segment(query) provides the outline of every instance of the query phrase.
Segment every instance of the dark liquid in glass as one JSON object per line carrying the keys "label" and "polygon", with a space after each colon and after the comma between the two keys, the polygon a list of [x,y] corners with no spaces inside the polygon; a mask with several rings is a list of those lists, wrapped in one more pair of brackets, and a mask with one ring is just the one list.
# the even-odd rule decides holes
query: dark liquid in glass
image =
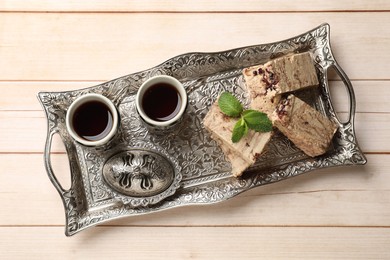
{"label": "dark liquid in glass", "polygon": [[153,120],[162,122],[170,120],[178,114],[180,110],[181,104],[181,96],[173,86],[169,84],[163,83],[158,83],[151,86],[144,94],[142,101],[142,107],[146,115]]}
{"label": "dark liquid in glass", "polygon": [[104,103],[97,101],[90,101],[81,105],[75,110],[72,122],[74,131],[82,138],[89,141],[95,141],[103,139],[109,133],[113,126],[113,118],[111,113],[108,107]]}

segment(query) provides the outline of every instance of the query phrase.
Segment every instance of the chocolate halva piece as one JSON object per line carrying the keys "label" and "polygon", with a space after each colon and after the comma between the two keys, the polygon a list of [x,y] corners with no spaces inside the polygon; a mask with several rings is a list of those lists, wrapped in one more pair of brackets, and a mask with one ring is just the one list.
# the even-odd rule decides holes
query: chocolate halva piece
{"label": "chocolate halva piece", "polygon": [[334,134],[338,128],[335,122],[330,120],[318,111],[303,101],[292,94],[287,97],[281,99],[278,104],[270,119],[272,120],[274,126],[280,131],[300,149],[306,154],[312,157],[323,154],[327,151]]}
{"label": "chocolate halva piece", "polygon": [[254,163],[264,150],[264,148],[271,138],[273,132],[262,133],[253,131],[249,131],[247,135],[242,138],[239,142],[235,143],[232,142],[232,132],[237,119],[226,116],[220,109],[217,101],[212,105],[203,122],[206,129],[211,133],[211,137],[218,143],[227,158],[231,163],[233,176],[238,177],[250,166]]}
{"label": "chocolate halva piece", "polygon": [[280,99],[280,94],[286,93],[310,87],[317,86],[319,84],[312,58],[308,52],[305,53],[289,55],[272,60],[264,64],[250,67],[243,70],[243,74],[245,79],[246,87],[250,95],[251,104],[251,108],[266,113],[269,117],[273,112]]}

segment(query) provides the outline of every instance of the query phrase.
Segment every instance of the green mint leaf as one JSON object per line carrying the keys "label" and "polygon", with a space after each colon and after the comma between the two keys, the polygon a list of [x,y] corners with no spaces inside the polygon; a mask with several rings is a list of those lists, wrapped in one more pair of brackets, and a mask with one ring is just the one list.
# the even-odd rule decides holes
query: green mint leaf
{"label": "green mint leaf", "polygon": [[223,113],[229,116],[234,117],[239,117],[243,110],[243,108],[239,100],[234,96],[228,92],[223,92],[219,98],[218,103],[219,107]]}
{"label": "green mint leaf", "polygon": [[249,128],[254,130],[257,132],[267,132],[272,131],[272,123],[265,113],[253,110],[247,110],[243,112],[243,118]]}
{"label": "green mint leaf", "polygon": [[243,136],[247,134],[248,130],[248,127],[245,121],[245,120],[242,119],[244,118],[240,118],[235,125],[233,129],[232,138],[233,139],[231,139],[233,143],[237,143]]}

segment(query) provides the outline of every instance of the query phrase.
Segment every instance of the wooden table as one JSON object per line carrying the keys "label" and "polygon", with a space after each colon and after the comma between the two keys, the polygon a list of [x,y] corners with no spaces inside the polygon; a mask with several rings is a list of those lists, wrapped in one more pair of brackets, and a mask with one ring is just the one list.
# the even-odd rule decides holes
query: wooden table
{"label": "wooden table", "polygon": [[[142,259],[184,259],[188,258],[221,259],[297,258],[320,259],[350,258],[355,259],[390,258],[390,110],[388,101],[390,94],[390,2],[385,0],[323,1],[318,4],[308,0],[292,1],[194,1],[186,0],[152,1],[101,0],[75,1],[37,0],[27,1],[0,0],[0,162],[0,259]],[[281,40],[310,30],[323,22],[330,23],[332,48],[335,56],[352,81],[357,99],[356,130],[360,144],[368,159],[367,166],[343,167],[315,171],[292,179],[254,189],[223,203],[207,206],[184,207],[144,216],[121,219],[89,229],[69,238],[64,235],[64,212],[60,198],[47,177],[43,163],[43,151],[46,133],[46,118],[36,97],[38,90],[70,90],[90,86],[154,66],[175,55],[193,51],[210,52]],[[67,157],[60,141],[56,140],[53,145],[52,161],[58,177],[65,187],[70,184]],[[335,105],[341,117],[347,113],[348,102],[342,87],[333,87],[343,83],[332,75],[331,83]]]}

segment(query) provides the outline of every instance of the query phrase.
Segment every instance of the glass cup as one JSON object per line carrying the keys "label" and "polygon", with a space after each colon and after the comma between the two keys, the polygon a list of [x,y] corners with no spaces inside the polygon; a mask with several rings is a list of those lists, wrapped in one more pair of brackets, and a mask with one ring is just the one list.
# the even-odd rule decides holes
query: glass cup
{"label": "glass cup", "polygon": [[138,113],[141,118],[148,126],[151,130],[167,130],[172,128],[180,122],[187,107],[187,94],[185,89],[181,83],[176,78],[165,75],[159,75],[161,76],[156,76],[149,79],[144,82],[139,89],[136,96],[136,108]]}
{"label": "glass cup", "polygon": [[83,95],[74,100],[68,109],[66,115],[66,128],[71,137],[81,144],[88,146],[98,146],[106,143],[116,134],[119,118],[117,110],[113,103],[105,96],[92,93]]}

